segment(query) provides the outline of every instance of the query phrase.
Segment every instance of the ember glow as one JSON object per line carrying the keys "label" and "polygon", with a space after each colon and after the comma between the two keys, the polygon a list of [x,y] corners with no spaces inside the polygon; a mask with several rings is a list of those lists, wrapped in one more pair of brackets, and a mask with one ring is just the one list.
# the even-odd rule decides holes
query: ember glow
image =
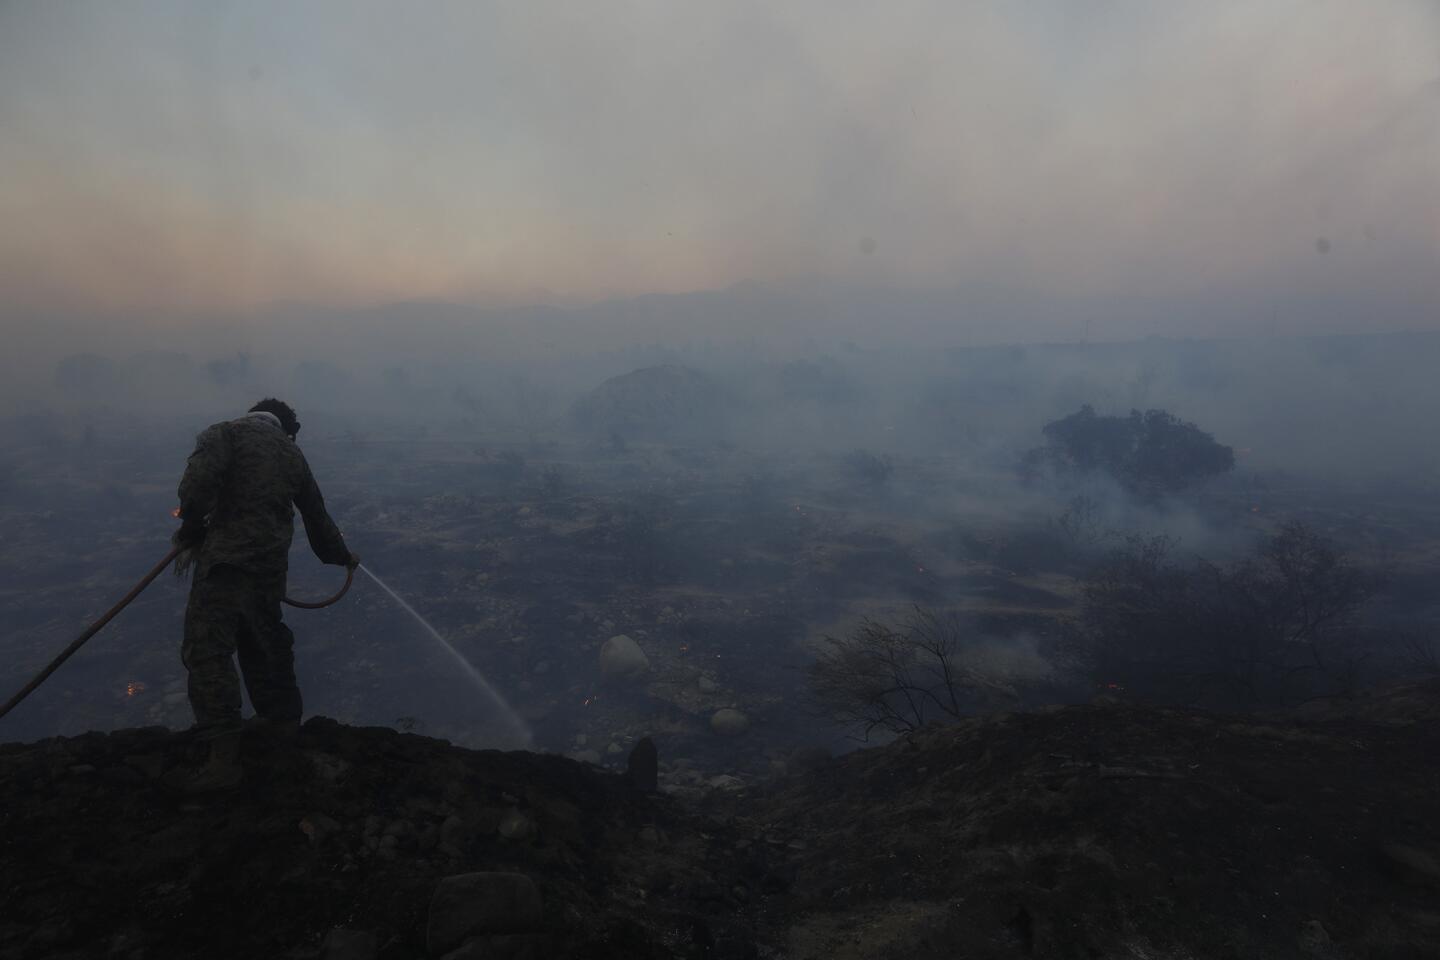
{"label": "ember glow", "polygon": [[146,689],[146,683],[136,680],[127,683],[126,688],[126,695],[131,698],[142,692]]}

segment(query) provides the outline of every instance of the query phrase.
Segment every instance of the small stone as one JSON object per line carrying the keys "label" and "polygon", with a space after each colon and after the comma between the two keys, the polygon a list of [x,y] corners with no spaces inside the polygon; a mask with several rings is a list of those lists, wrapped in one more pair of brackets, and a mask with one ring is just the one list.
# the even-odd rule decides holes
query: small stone
{"label": "small stone", "polygon": [[697,684],[700,692],[708,694],[714,693],[719,690],[719,684],[713,679],[706,675],[701,675],[698,680]]}
{"label": "small stone", "polygon": [[339,780],[349,771],[351,766],[349,762],[339,757],[324,753],[316,753],[311,755],[311,759],[316,775],[322,780],[333,783]]}
{"label": "small stone", "polygon": [[458,850],[462,848],[469,837],[470,832],[461,818],[455,815],[451,815],[445,819],[441,826],[439,835],[441,844]]}
{"label": "small stone", "polygon": [[1327,930],[1320,921],[1312,919],[1303,922],[1298,937],[1298,944],[1302,955],[1327,960],[1334,956],[1334,946]]}
{"label": "small stone", "polygon": [[743,780],[735,776],[722,774],[709,779],[706,783],[711,789],[731,791],[743,789],[745,785]]}
{"label": "small stone", "polygon": [[378,942],[374,933],[337,927],[330,931],[322,945],[321,960],[374,960],[378,955]]}
{"label": "small stone", "polygon": [[542,928],[543,912],[539,891],[529,877],[513,873],[484,872],[456,875],[444,878],[438,883],[429,907],[426,934],[428,952],[432,955],[446,954],[473,935],[539,932]]}
{"label": "small stone", "polygon": [[341,824],[332,818],[322,814],[312,814],[300,820],[298,827],[314,845],[322,842],[328,837],[343,830]]}
{"label": "small stone", "polygon": [[618,755],[624,752],[624,748],[620,743],[612,741],[606,748],[606,753],[613,756]]}
{"label": "small stone", "polygon": [[498,827],[498,833],[506,839],[514,841],[522,841],[530,838],[535,833],[535,826],[533,820],[523,812],[517,811],[511,811],[501,821]]}
{"label": "small stone", "polygon": [[750,722],[748,717],[741,711],[731,708],[722,708],[712,715],[710,723],[712,731],[722,736],[735,737],[742,735],[749,729]]}
{"label": "small stone", "polygon": [[585,747],[588,743],[588,736],[582,733],[581,734],[577,734],[574,740],[575,744],[579,747]]}
{"label": "small stone", "polygon": [[157,754],[141,754],[126,757],[125,762],[128,766],[138,771],[149,780],[158,780],[164,772],[164,758]]}

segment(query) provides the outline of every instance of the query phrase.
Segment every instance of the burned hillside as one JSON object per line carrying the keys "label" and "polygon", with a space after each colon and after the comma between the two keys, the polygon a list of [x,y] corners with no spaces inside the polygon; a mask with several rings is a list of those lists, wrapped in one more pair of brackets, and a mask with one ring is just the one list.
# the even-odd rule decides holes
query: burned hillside
{"label": "burned hillside", "polygon": [[[1026,384],[989,425],[963,392],[936,411],[877,392],[862,361],[775,366],[643,367],[599,409],[631,417],[629,431],[578,428],[540,387],[512,380],[509,416],[482,430],[492,396],[465,393],[458,420],[403,407],[373,419],[316,417],[302,445],[337,520],[366,563],[343,602],[321,611],[288,611],[307,716],[313,719],[292,748],[246,734],[245,780],[232,807],[176,789],[197,758],[179,643],[185,583],[166,575],[6,720],[6,767],[17,776],[6,880],[43,921],[6,930],[13,956],[184,954],[217,928],[253,953],[308,957],[445,955],[426,940],[437,889],[523,904],[524,924],[475,927],[445,949],[539,951],[541,956],[950,956],[960,943],[974,955],[1403,956],[1432,942],[1422,898],[1436,844],[1419,810],[1435,790],[1418,760],[1433,742],[1434,686],[1403,684],[1434,669],[1432,576],[1440,561],[1440,516],[1419,480],[1357,481],[1255,468],[1231,425],[1235,467],[1195,483],[1170,483],[1188,460],[1137,454],[1136,436],[1203,442],[1211,421],[1126,417],[1127,452],[1098,469],[1063,470],[1022,483],[1015,466],[1054,420],[1023,416]],[[60,415],[5,424],[17,455],[0,521],[7,683],[17,687],[163,552],[187,424],[173,420],[89,421]],[[1312,619],[1290,617],[1312,576],[1353,589],[1340,616],[1308,640]],[[303,540],[292,557],[289,594],[308,601],[333,595],[344,575],[305,556]],[[679,383],[756,430],[735,434],[700,415],[673,420],[666,404]],[[269,933],[207,914],[213,899],[252,902],[281,918]],[[647,739],[660,747],[654,795],[626,787],[627,761]],[[84,906],[81,891],[144,889],[163,917],[116,900]],[[1002,380],[1028,361],[1015,351],[962,357]],[[1361,906],[1351,909],[1315,891],[1354,874]],[[767,443],[799,422],[817,428],[808,443]],[[1168,551],[1125,566],[1125,549],[1150,542]],[[942,647],[916,648],[925,624],[945,624]],[[918,694],[924,711],[891,708]],[[283,877],[283,897],[257,878]]]}
{"label": "burned hillside", "polygon": [[185,797],[167,785],[195,747],[186,735],[152,728],[0,746],[0,883],[8,908],[0,922],[0,957],[15,958],[205,956],[381,960],[405,957],[705,958],[1148,957],[1421,958],[1440,948],[1440,837],[1433,817],[1439,798],[1435,684],[1374,697],[1384,719],[1245,717],[1100,704],[980,718],[924,730],[887,747],[812,762],[742,786],[691,794],[672,787],[681,772],[659,736],[661,792],[649,795],[623,776],[560,757],[466,750],[423,737],[312,719],[293,743],[247,734],[244,785],[221,797]]}

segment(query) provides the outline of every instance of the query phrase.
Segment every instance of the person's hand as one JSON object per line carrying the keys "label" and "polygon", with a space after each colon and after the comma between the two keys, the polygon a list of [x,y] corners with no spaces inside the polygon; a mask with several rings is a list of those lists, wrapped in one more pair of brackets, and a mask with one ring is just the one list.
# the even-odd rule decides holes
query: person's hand
{"label": "person's hand", "polygon": [[172,534],[172,545],[183,548],[192,548],[198,546],[203,540],[205,536],[205,526],[202,522],[186,518],[181,521],[180,527]]}
{"label": "person's hand", "polygon": [[348,569],[353,570],[359,567],[361,563],[360,555],[352,551],[350,553],[345,565],[346,565]]}

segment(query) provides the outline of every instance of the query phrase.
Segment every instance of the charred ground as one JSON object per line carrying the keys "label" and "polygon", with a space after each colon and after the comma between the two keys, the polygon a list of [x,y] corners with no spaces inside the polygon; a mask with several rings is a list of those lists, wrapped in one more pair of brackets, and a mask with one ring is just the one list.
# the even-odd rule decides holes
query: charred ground
{"label": "charred ground", "polygon": [[[1021,484],[1014,466],[1041,422],[982,433],[976,423],[1006,408],[948,404],[941,436],[888,440],[885,411],[870,410],[869,445],[738,446],[708,413],[700,436],[557,430],[535,411],[490,434],[467,422],[382,422],[309,434],[302,443],[346,535],[367,561],[492,680],[534,731],[533,752],[476,752],[503,726],[493,708],[389,598],[365,582],[323,614],[291,614],[308,712],[344,722],[312,721],[294,748],[247,741],[248,784],[223,802],[180,797],[165,784],[194,754],[178,647],[185,584],[166,577],[6,721],[7,740],[114,730],[3,748],[4,891],[22,909],[6,916],[3,949],[16,956],[190,955],[222,930],[238,956],[407,956],[445,952],[426,942],[436,887],[471,872],[529,877],[545,915],[469,949],[583,956],[1095,957],[1424,956],[1436,946],[1435,873],[1434,686],[1236,716],[1145,707],[1068,659],[1095,559],[1127,532],[1168,535],[1188,553],[1227,562],[1297,520],[1387,582],[1364,611],[1363,681],[1396,681],[1407,634],[1433,674],[1440,517],[1427,473],[1358,481],[1244,468],[1182,493],[1138,498],[1103,482],[1088,491]],[[164,552],[176,480],[195,422],[57,420],[5,426],[18,458],[0,478],[0,611],[7,623],[0,680],[16,688]],[[827,636],[846,637],[865,617],[894,625],[918,607],[955,618],[966,664],[995,681],[960,704],[973,719],[832,760],[857,744],[814,708],[808,672]],[[659,795],[641,796],[616,779],[633,745],[648,735],[660,745]],[[601,651],[618,634],[635,640],[648,665],[629,682],[606,680]],[[307,599],[334,591],[339,574],[317,567],[297,548],[291,592]],[[822,423],[855,417],[865,404],[843,391],[808,392]]]}
{"label": "charred ground", "polygon": [[441,878],[476,872],[522,874],[537,887],[543,909],[534,928],[505,927],[478,906],[461,955],[612,957],[1326,957],[1424,957],[1440,947],[1440,837],[1433,813],[1440,803],[1440,779],[1433,765],[1439,692],[1432,682],[1365,698],[1340,716],[1238,717],[1101,704],[977,718],[730,790],[689,797],[640,794],[615,775],[562,757],[466,750],[427,738],[312,719],[293,744],[246,740],[247,784],[223,798],[187,798],[166,787],[167,776],[195,750],[185,735],[149,728],[9,745],[0,750],[0,884],[8,907],[0,929],[0,957],[410,957],[434,954]]}

